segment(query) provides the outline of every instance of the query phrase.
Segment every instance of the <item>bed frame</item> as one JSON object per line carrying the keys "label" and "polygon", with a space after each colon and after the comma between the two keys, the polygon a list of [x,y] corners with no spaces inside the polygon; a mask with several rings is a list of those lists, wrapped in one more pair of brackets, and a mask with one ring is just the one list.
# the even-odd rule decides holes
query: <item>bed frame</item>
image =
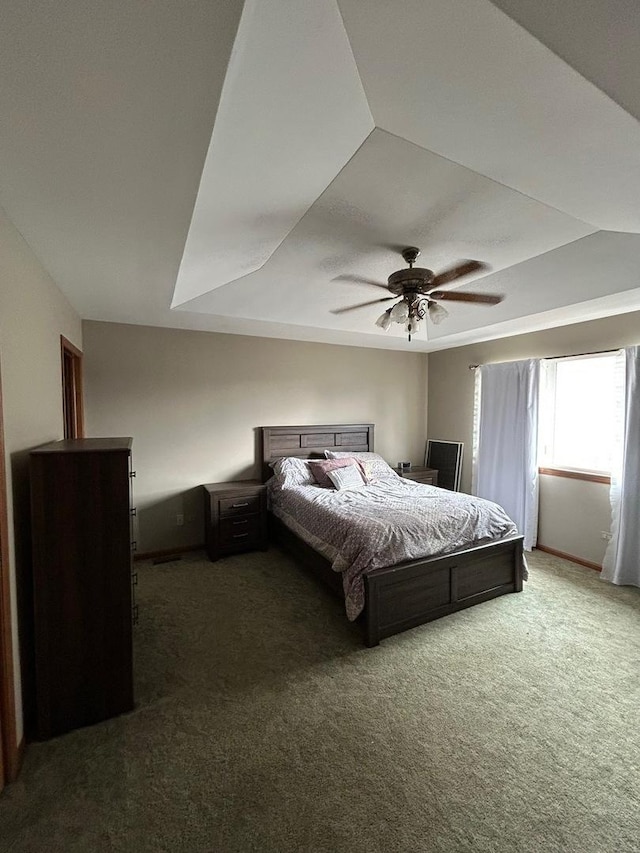
{"label": "bed frame", "polygon": [[[379,645],[380,640],[416,626],[507,593],[521,591],[523,578],[523,536],[514,535],[489,543],[452,552],[443,556],[420,559],[378,569],[364,575],[365,589],[365,607],[363,613],[366,646]],[[373,451],[373,424],[261,427],[263,481],[271,475],[270,463],[285,455],[303,458],[324,457],[324,449],[348,451]],[[274,515],[270,514],[271,537],[343,598],[341,574],[331,569],[331,563],[290,530]]]}

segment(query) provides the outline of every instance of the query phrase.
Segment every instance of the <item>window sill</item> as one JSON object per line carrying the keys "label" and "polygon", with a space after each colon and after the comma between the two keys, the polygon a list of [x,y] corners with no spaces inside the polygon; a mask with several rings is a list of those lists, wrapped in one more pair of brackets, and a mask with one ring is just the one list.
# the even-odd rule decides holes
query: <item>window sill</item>
{"label": "window sill", "polygon": [[610,475],[606,474],[598,474],[585,471],[572,470],[568,469],[540,467],[538,470],[539,474],[562,477],[590,482],[594,482],[606,484],[610,484],[611,480]]}

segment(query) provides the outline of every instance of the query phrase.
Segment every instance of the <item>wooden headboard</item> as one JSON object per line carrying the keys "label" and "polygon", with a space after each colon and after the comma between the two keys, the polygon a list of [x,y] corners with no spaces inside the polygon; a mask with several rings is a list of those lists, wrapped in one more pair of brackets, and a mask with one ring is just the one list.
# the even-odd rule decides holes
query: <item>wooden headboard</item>
{"label": "wooden headboard", "polygon": [[269,463],[286,456],[291,456],[303,458],[324,457],[324,449],[333,449],[341,451],[365,452],[374,450],[374,424],[332,424],[326,425],[292,426],[277,426],[261,427],[261,468],[263,482],[272,475]]}

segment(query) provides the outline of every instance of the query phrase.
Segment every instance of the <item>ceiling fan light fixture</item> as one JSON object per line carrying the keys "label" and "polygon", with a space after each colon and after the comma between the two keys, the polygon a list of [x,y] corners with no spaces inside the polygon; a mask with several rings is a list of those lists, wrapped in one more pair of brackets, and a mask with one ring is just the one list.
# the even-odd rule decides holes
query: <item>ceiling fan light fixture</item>
{"label": "ceiling fan light fixture", "polygon": [[437,325],[449,316],[449,312],[441,305],[433,301],[431,301],[428,308],[428,314],[431,321]]}
{"label": "ceiling fan light fixture", "polygon": [[391,309],[387,309],[376,321],[376,325],[386,331],[389,329],[392,324],[391,313]]}
{"label": "ceiling fan light fixture", "polygon": [[401,324],[403,324],[407,322],[409,315],[409,307],[406,301],[403,299],[395,304],[390,310],[390,317],[392,321]]}

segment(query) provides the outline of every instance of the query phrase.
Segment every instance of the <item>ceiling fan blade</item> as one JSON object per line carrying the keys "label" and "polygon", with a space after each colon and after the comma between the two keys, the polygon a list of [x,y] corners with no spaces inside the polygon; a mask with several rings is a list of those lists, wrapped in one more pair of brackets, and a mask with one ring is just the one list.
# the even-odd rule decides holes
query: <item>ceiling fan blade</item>
{"label": "ceiling fan blade", "polygon": [[379,287],[388,290],[387,285],[367,278],[355,275],[344,274],[336,277],[331,280],[334,281],[369,285]]}
{"label": "ceiling fan blade", "polygon": [[335,309],[331,310],[331,314],[341,314],[353,310],[365,307],[376,304],[394,300],[398,298],[397,296],[391,296],[353,305],[343,308]]}
{"label": "ceiling fan blade", "polygon": [[485,263],[473,260],[464,260],[435,276],[430,283],[430,287],[437,288],[471,274],[476,272],[489,270],[490,266]]}
{"label": "ceiling fan blade", "polygon": [[429,298],[437,301],[442,300],[459,301],[472,303],[497,304],[504,300],[504,295],[481,293],[476,293],[453,290],[451,291],[433,291],[428,294]]}

